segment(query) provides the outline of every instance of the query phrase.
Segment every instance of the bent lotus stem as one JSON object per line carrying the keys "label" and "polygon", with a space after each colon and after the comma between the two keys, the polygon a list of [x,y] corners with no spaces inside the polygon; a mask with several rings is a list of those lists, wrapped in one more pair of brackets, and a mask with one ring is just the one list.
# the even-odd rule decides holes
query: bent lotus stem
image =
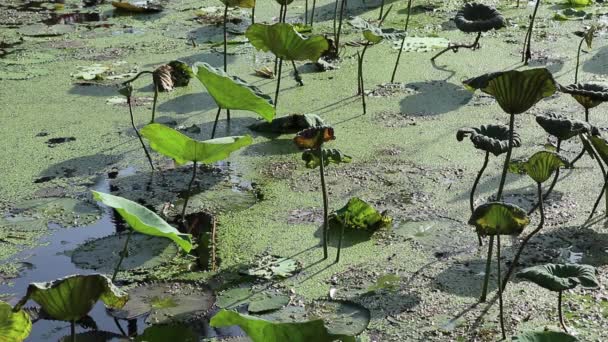
{"label": "bent lotus stem", "polygon": [[[570,164],[571,167],[573,167],[575,162],[579,160],[585,153],[585,149],[584,146],[580,153],[576,156]],[[588,122],[589,122],[589,108],[585,108],[585,121]],[[599,165],[602,169],[603,171],[603,166]],[[604,171],[603,173],[605,173]]]}
{"label": "bent lotus stem", "polygon": [[142,138],[134,122],[134,117],[132,107],[132,101],[131,96],[127,96],[127,102],[129,110],[130,118],[132,127],[134,130],[138,138],[145,153],[147,159],[149,163],[152,170],[154,171],[155,169],[153,164],[152,159]]}
{"label": "bent lotus stem", "polygon": [[[323,154],[322,147],[319,147],[317,152],[319,153],[320,163],[320,176],[322,192],[323,200],[324,217],[323,226],[322,236],[323,244],[323,260],[328,259],[328,243],[329,233],[328,210],[328,196],[326,187],[324,167],[324,158]],[[337,262],[339,259],[339,248],[338,253]]]}
{"label": "bent lotus stem", "polygon": [[336,46],[336,53],[337,57],[339,55],[340,43],[340,38],[344,13],[345,12],[345,8],[347,4],[347,0],[341,0],[340,12],[339,17],[339,22],[338,27],[337,34],[335,38]]}
{"label": "bent lotus stem", "polygon": [[522,55],[522,61],[526,65],[527,65],[529,60],[532,58],[531,53],[531,42],[533,33],[533,29],[534,23],[539,6],[541,0],[537,0],[535,6],[528,30],[526,36],[526,40],[524,43],[524,51]]}
{"label": "bent lotus stem", "polygon": [[296,82],[297,82],[299,86],[303,86],[304,84],[300,74],[296,66],[295,61],[292,60],[291,62],[293,67],[294,73],[294,78]]}
{"label": "bent lotus stem", "polygon": [[499,299],[499,308],[500,322],[502,337],[503,340],[506,339],[506,333],[504,323],[503,295],[503,292],[501,288],[501,260],[500,262],[501,254],[501,244],[500,235],[497,235],[497,252],[496,250],[497,256],[497,283]]}
{"label": "bent lotus stem", "polygon": [[464,44],[448,45],[445,49],[441,51],[431,58],[431,61],[435,61],[436,57],[437,58],[448,51],[452,50],[455,54],[461,48],[473,49],[474,50],[478,48],[479,48],[479,41],[481,37],[482,32],[478,32],[478,33],[475,40],[472,44]]}
{"label": "bent lotus stem", "polygon": [[197,162],[195,160],[193,163],[193,170],[192,177],[189,183],[186,195],[184,204],[182,209],[181,218],[182,222],[185,226],[186,220],[185,215],[190,196],[191,189],[193,184],[196,177],[197,166]]}
{"label": "bent lotus stem", "polygon": [[404,31],[404,33],[398,54],[392,74],[390,83],[394,83],[394,81],[396,73],[402,53],[405,42],[406,36],[407,38],[407,33],[410,17],[412,0],[408,0],[407,13],[406,21]]}
{"label": "bent lotus stem", "polygon": [[[470,201],[469,201],[471,213],[473,213],[475,208],[474,207],[474,197],[476,189],[481,178],[488,164],[489,160],[489,153],[490,152],[486,151],[484,162],[481,168],[478,173],[476,178],[473,184],[470,194]],[[478,238],[479,246],[482,246],[482,240],[481,236],[478,232],[477,234]]]}
{"label": "bent lotus stem", "polygon": [[[549,187],[543,196],[543,200],[547,200],[549,196],[553,190],[556,184],[559,177],[560,171],[559,167],[555,172],[554,178],[553,179]],[[538,202],[528,211],[527,215],[531,215],[538,207],[539,206],[539,202]],[[559,153],[561,149],[561,139],[558,139],[557,142],[556,153]]]}
{"label": "bent lotus stem", "polygon": [[219,119],[219,118],[221,111],[221,107],[218,107],[218,110],[215,118],[214,123],[212,130],[211,139],[214,139],[215,137],[216,130]]}
{"label": "bent lotus stem", "polygon": [[564,331],[564,332],[569,333],[569,332],[565,324],[562,311],[562,299],[563,291],[561,290],[559,291],[558,292],[558,315],[560,323],[561,326]]}
{"label": "bent lotus stem", "polygon": [[130,229],[129,230],[123,249],[120,253],[118,262],[114,269],[114,271],[111,279],[113,283],[114,282],[120,269],[120,267],[122,263],[128,252],[128,245],[133,231],[134,230]]}
{"label": "bent lotus stem", "polygon": [[519,247],[507,272],[504,279],[502,281],[502,291],[505,291],[507,285],[510,278],[514,271],[517,266],[519,259],[525,247],[531,238],[535,235],[543,228],[545,219],[543,204],[543,196],[541,183],[537,183],[537,195],[539,203],[540,221],[536,229],[524,238]]}
{"label": "bent lotus stem", "polygon": [[575,72],[574,83],[578,83],[578,77],[580,62],[580,55],[582,48],[582,46],[585,41],[585,37],[584,35],[580,42],[578,47],[577,54],[576,65]]}

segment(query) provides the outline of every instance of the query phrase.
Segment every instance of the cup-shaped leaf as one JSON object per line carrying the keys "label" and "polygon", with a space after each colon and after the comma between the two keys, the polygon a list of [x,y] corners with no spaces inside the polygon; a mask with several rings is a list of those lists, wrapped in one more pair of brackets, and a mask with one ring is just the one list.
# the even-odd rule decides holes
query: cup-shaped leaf
{"label": "cup-shaped leaf", "polygon": [[0,341],[13,342],[20,342],[26,339],[30,333],[32,325],[29,315],[22,310],[13,311],[13,308],[7,303],[0,301]]}
{"label": "cup-shaped leaf", "polygon": [[173,241],[187,253],[192,249],[191,234],[180,233],[177,229],[171,226],[155,213],[143,206],[137,203],[121,197],[95,191],[92,191],[95,199],[116,210],[132,229],[140,233],[152,236],[164,237]]}
{"label": "cup-shaped leaf", "polygon": [[229,7],[250,8],[251,8],[255,7],[256,1],[254,0],[221,0],[223,4]]}
{"label": "cup-shaped leaf", "polygon": [[[457,135],[457,140],[462,141],[466,136],[470,136],[470,140],[474,144],[475,148],[491,153],[497,156],[508,151],[509,143],[509,128],[507,125],[483,125],[478,128],[477,127],[463,128],[458,130]],[[513,147],[519,147],[521,144],[521,140],[517,132],[513,132]]]}
{"label": "cup-shaped leaf", "polygon": [[567,160],[556,153],[548,151],[539,151],[525,161],[512,161],[509,166],[509,171],[515,173],[522,174],[526,174],[532,178],[536,183],[542,183],[549,179],[553,173],[561,167],[569,167],[569,163]]}
{"label": "cup-shaped leaf", "polygon": [[315,126],[298,132],[294,138],[294,142],[298,148],[303,149],[316,149],[320,148],[323,143],[328,141],[335,140],[334,129],[329,126]]}
{"label": "cup-shaped leaf", "polygon": [[[347,155],[343,153],[337,149],[322,149],[324,165],[325,166],[332,164],[350,163],[352,161],[352,157]],[[302,155],[302,160],[305,161],[307,168],[312,169],[319,167],[321,162],[318,150],[305,150]]]}
{"label": "cup-shaped leaf", "polygon": [[31,299],[37,303],[48,315],[54,319],[66,321],[75,321],[85,317],[95,304],[99,300],[103,301],[107,308],[111,308],[118,309],[124,306],[128,299],[128,295],[113,284],[109,278],[104,275],[98,274],[93,274],[89,275],[76,275],[70,276],[45,283],[32,283],[28,286],[26,295],[20,301],[15,308],[17,310],[21,309],[26,302]]}
{"label": "cup-shaped leaf", "polygon": [[513,70],[505,72],[497,72],[484,75],[464,81],[463,84],[468,88],[474,90],[478,89],[494,97],[505,112],[509,114],[520,114],[526,111],[543,98],[553,95],[557,89],[557,85],[551,73],[545,68],[537,68],[521,71]]}
{"label": "cup-shaped leaf", "polygon": [[383,213],[381,213],[364,201],[355,197],[350,199],[344,207],[336,211],[332,216],[332,218],[342,225],[349,228],[360,229],[374,231],[378,229],[386,227],[392,223],[392,218]]}
{"label": "cup-shaped leaf", "polygon": [[572,264],[546,264],[527,268],[517,273],[517,277],[531,281],[542,287],[551,291],[562,291],[574,288],[579,285],[588,288],[594,288],[599,286],[599,282],[596,276],[597,271],[592,265]]}
{"label": "cup-shaped leaf", "polygon": [[478,233],[484,236],[489,235],[519,235],[530,221],[525,210],[515,205],[502,202],[490,202],[479,206],[475,209],[468,222],[471,225],[475,226]]}
{"label": "cup-shaped leaf", "polygon": [[579,340],[575,337],[567,333],[556,331],[526,331],[513,338],[512,342],[575,342]]}
{"label": "cup-shaped leaf", "polygon": [[256,317],[237,313],[233,311],[222,310],[211,318],[210,325],[214,327],[221,327],[237,325],[242,328],[253,342],[278,342],[282,341],[299,342],[307,342],[311,341],[320,342],[330,342],[335,341],[354,342],[355,338],[351,336],[339,335],[330,334],[321,319],[301,322],[292,322],[288,323],[269,321]]}
{"label": "cup-shaped leaf", "polygon": [[553,113],[550,113],[536,116],[537,123],[549,134],[554,136],[563,141],[567,140],[577,135],[591,131],[591,126],[586,122],[578,120],[572,120]]}
{"label": "cup-shaped leaf", "polygon": [[587,109],[593,108],[604,102],[608,101],[608,84],[597,82],[588,82],[586,83],[581,83],[571,84],[567,86],[559,86],[559,90],[570,95],[580,104]]}
{"label": "cup-shaped leaf", "polygon": [[183,164],[189,161],[205,163],[213,163],[225,159],[233,152],[252,143],[253,141],[250,135],[218,138],[202,141],[192,139],[176,130],[161,124],[155,123],[147,125],[139,132],[150,141],[150,146],[157,152],[174,159],[179,164]]}
{"label": "cup-shaped leaf", "polygon": [[466,3],[462,9],[458,11],[454,19],[454,21],[458,29],[464,32],[485,32],[493,29],[497,30],[506,26],[506,23],[503,16],[494,8],[480,3]]}
{"label": "cup-shaped leaf", "polygon": [[205,87],[218,106],[219,107],[225,109],[243,110],[255,112],[270,123],[275,115],[275,109],[269,96],[264,94],[256,87],[248,84],[244,81],[237,77],[227,75],[223,70],[213,67],[206,63],[199,62],[194,64],[193,69],[194,74]]}
{"label": "cup-shaped leaf", "polygon": [[246,32],[246,36],[254,47],[265,52],[271,51],[275,56],[286,60],[299,61],[309,60],[315,62],[320,58],[323,53],[329,49],[329,43],[327,39],[320,35],[316,35],[306,38],[296,31],[292,25],[285,23],[278,23],[270,25],[256,23],[250,26]]}

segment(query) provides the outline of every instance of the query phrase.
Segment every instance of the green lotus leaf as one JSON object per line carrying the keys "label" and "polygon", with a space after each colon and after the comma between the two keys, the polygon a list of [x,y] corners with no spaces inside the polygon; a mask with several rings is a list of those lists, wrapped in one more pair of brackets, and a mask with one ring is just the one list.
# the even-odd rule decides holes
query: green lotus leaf
{"label": "green lotus leaf", "polygon": [[348,228],[368,230],[373,231],[389,226],[392,222],[392,218],[386,215],[386,213],[379,213],[377,210],[367,203],[359,198],[352,197],[344,207],[338,210],[333,214],[331,219]]}
{"label": "green lotus leaf", "polygon": [[221,0],[221,2],[225,5],[229,7],[250,8],[254,8],[256,4],[256,0]]}
{"label": "green lotus leaf", "polygon": [[552,331],[526,331],[513,338],[512,341],[523,342],[575,342],[579,340],[575,337],[564,332]]}
{"label": "green lotus leaf", "polygon": [[568,0],[569,4],[573,6],[587,6],[591,4],[592,4],[593,1],[591,0]]}
{"label": "green lotus leaf", "polygon": [[551,291],[562,291],[572,289],[579,285],[586,288],[594,288],[599,286],[599,282],[596,276],[597,271],[594,266],[577,264],[546,264],[527,268],[517,273],[517,277],[531,281],[542,287]]}
{"label": "green lotus leaf", "polygon": [[98,274],[92,274],[90,275],[74,275],[52,281],[45,283],[32,283],[28,286],[26,295],[19,301],[14,310],[20,310],[26,302],[31,299],[37,303],[48,315],[54,319],[66,321],[76,321],[86,316],[98,300],[103,301],[106,307],[118,309],[124,306],[128,299],[128,295],[113,284],[109,278],[104,275]]}
{"label": "green lotus leaf", "polygon": [[545,68],[538,68],[521,71],[514,70],[503,72],[497,72],[484,75],[464,81],[463,83],[468,89],[475,90],[479,89],[484,92],[495,97],[501,108],[508,114],[520,114],[528,110],[543,98],[553,95],[557,89],[557,85],[551,73]]}
{"label": "green lotus leaf", "polygon": [[482,235],[519,235],[528,224],[530,220],[526,213],[526,211],[515,205],[502,202],[490,202],[479,206],[475,209],[468,222],[471,225],[475,226],[478,233]]}
{"label": "green lotus leaf", "polygon": [[286,341],[295,342],[307,342],[311,341],[320,342],[330,342],[338,340],[345,342],[352,342],[356,341],[353,336],[337,335],[330,334],[324,325],[322,320],[314,320],[288,323],[268,321],[257,317],[247,315],[243,315],[233,311],[222,310],[211,318],[210,325],[214,327],[221,327],[237,325],[243,329],[253,342],[282,342]]}
{"label": "green lotus leaf", "polygon": [[608,163],[608,140],[600,136],[594,135],[592,136],[588,136],[587,139],[582,141],[586,141],[590,142],[593,147],[597,152],[600,158],[606,163]]}
{"label": "green lotus leaf", "polygon": [[608,84],[597,82],[588,82],[586,83],[578,83],[565,86],[559,86],[559,91],[570,94],[577,102],[587,109],[593,108],[604,102],[608,101]]}
{"label": "green lotus leaf", "polygon": [[5,342],[19,342],[24,340],[29,336],[32,325],[29,315],[22,310],[13,311],[13,308],[7,303],[0,301],[0,341]]}
{"label": "green lotus leaf", "polygon": [[226,137],[200,141],[192,139],[176,130],[161,124],[155,123],[147,125],[141,129],[140,133],[149,140],[151,148],[160,153],[173,159],[179,164],[183,164],[189,161],[205,163],[213,163],[227,158],[233,152],[252,143],[253,139],[248,135],[242,136]]}
{"label": "green lotus leaf", "polygon": [[569,162],[564,158],[554,152],[546,151],[539,151],[525,161],[512,161],[509,166],[509,171],[515,173],[522,174],[526,174],[532,178],[536,183],[542,183],[549,179],[553,173],[561,167],[569,167]]}
{"label": "green lotus leaf", "polygon": [[577,135],[591,131],[591,127],[589,123],[578,120],[571,120],[553,113],[541,115],[536,116],[537,123],[549,134],[554,136],[563,141],[567,140]]}
{"label": "green lotus leaf", "polygon": [[272,103],[272,99],[263,93],[256,87],[248,84],[244,81],[237,77],[230,76],[220,69],[213,67],[206,63],[200,62],[194,64],[192,69],[194,74],[205,87],[216,103],[218,107],[225,109],[243,110],[255,112],[267,121],[271,122],[275,116],[275,109]]}
{"label": "green lotus leaf", "polygon": [[270,51],[276,56],[285,60],[300,61],[308,60],[315,62],[320,58],[323,53],[329,49],[329,44],[326,38],[320,35],[316,35],[306,38],[297,32],[292,25],[285,23],[278,23],[270,25],[256,23],[250,26],[245,33],[252,45],[257,49],[266,52]]}
{"label": "green lotus leaf", "polygon": [[[325,166],[332,164],[350,163],[352,161],[352,157],[342,153],[339,149],[322,149],[324,165]],[[302,160],[305,161],[307,168],[312,169],[319,167],[321,162],[319,156],[318,151],[314,150],[305,150],[302,155]]]}
{"label": "green lotus leaf", "polygon": [[574,8],[565,8],[567,9],[560,10],[555,13],[554,18],[556,20],[564,21],[571,20],[582,20],[591,19],[593,15],[592,13],[587,13],[586,11],[573,9]]}
{"label": "green lotus leaf", "polygon": [[95,199],[116,210],[132,229],[140,233],[152,236],[164,237],[173,241],[187,253],[192,249],[191,235],[182,233],[175,228],[171,226],[155,213],[143,206],[137,203],[124,198],[96,191],[92,191],[93,195]]}
{"label": "green lotus leaf", "polygon": [[369,42],[373,44],[377,44],[381,42],[384,38],[382,32],[379,28],[375,27],[373,28],[367,29],[363,31],[363,35],[365,39]]}
{"label": "green lotus leaf", "polygon": [[[509,143],[509,128],[507,125],[483,125],[478,128],[474,127],[459,129],[457,133],[457,140],[462,141],[467,136],[469,136],[472,143],[474,144],[475,148],[491,153],[497,156],[508,151]],[[521,140],[517,132],[513,132],[513,147],[519,147],[521,144]]]}

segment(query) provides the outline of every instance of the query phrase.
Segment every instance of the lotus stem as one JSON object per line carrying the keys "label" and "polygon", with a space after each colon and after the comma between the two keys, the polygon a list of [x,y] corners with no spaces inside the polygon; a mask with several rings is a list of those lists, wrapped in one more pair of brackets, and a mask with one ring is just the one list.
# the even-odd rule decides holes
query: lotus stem
{"label": "lotus stem", "polygon": [[404,33],[398,54],[392,74],[390,83],[394,83],[396,73],[402,53],[405,42],[406,36],[407,38],[407,33],[410,17],[412,0],[408,0],[407,13],[406,21],[405,26]]}
{"label": "lotus stem", "polygon": [[212,247],[211,252],[211,256],[212,270],[214,273],[217,269],[216,254],[216,242],[217,222],[214,216],[212,219],[212,226],[211,243]]}
{"label": "lotus stem", "polygon": [[501,200],[505,182],[511,157],[513,146],[513,141],[514,125],[515,115],[510,113],[509,132],[509,143],[506,157],[504,162],[503,169],[496,198],[497,202]]}
{"label": "lotus stem", "polygon": [[136,80],[141,76],[145,74],[148,74],[153,75],[153,72],[151,71],[141,71],[132,78],[128,80],[123,82],[123,83],[121,84],[126,85],[135,81]]}
{"label": "lotus stem", "polygon": [[448,45],[445,49],[441,51],[431,58],[431,61],[435,61],[436,57],[437,58],[448,51],[452,50],[455,54],[461,48],[473,49],[474,50],[478,48],[479,46],[479,41],[481,37],[482,32],[478,32],[478,33],[475,40],[472,44],[464,44]]}
{"label": "lotus stem", "polygon": [[381,17],[379,24],[378,22],[378,27],[381,27],[383,23],[391,11],[393,7],[391,4],[386,12],[383,17]]}
{"label": "lotus stem", "polygon": [[501,269],[500,252],[501,248],[500,235],[496,235],[497,239],[497,283],[499,298],[499,306],[500,324],[501,328],[502,338],[504,340],[506,339],[506,335],[504,323],[503,295],[503,292],[501,286]]}
{"label": "lotus stem", "polygon": [[132,107],[131,95],[127,97],[127,102],[129,110],[131,123],[134,130],[141,144],[147,158],[149,162],[150,166],[153,171],[155,170],[152,160],[152,159],[142,138],[134,122],[134,117]]}
{"label": "lotus stem", "polygon": [[558,292],[558,313],[560,324],[563,329],[566,333],[570,333],[569,332],[564,322],[564,320],[562,310],[562,297],[563,291],[561,290],[559,291]]}
{"label": "lotus stem", "polygon": [[360,91],[362,102],[363,113],[365,116],[366,112],[366,105],[365,92],[364,85],[363,66],[364,56],[367,49],[370,45],[369,43],[366,43],[363,49],[359,58],[359,72],[360,86],[361,84]]}
{"label": "lotus stem", "polygon": [[[555,172],[555,174],[553,179],[549,187],[545,193],[544,192],[543,200],[547,200],[549,196],[553,190],[556,184],[559,177],[560,171],[559,167]],[[530,215],[538,208],[539,204],[538,202],[528,211],[527,215]],[[556,153],[559,153],[561,149],[561,139],[558,139],[557,142]]]}
{"label": "lotus stem", "polygon": [[70,322],[71,339],[72,342],[74,342],[76,341],[75,334],[75,322],[76,321],[72,320]]}
{"label": "lotus stem", "polygon": [[334,5],[333,24],[333,34],[334,40],[337,36],[337,20],[338,6],[339,0],[335,0]]}
{"label": "lotus stem", "polygon": [[583,37],[580,42],[578,48],[577,55],[575,72],[574,83],[578,83],[578,77],[580,62],[580,55],[582,48],[582,46],[585,40],[585,37]]}
{"label": "lotus stem", "polygon": [[252,25],[255,24],[255,4],[252,8],[251,13],[251,23]]}
{"label": "lotus stem", "polygon": [[186,211],[190,196],[191,189],[193,184],[196,177],[197,166],[197,162],[195,160],[193,163],[193,170],[192,177],[189,183],[186,195],[184,204],[182,209],[181,218],[183,224],[185,225],[186,221],[186,216],[185,218]]}
{"label": "lotus stem", "polygon": [[360,68],[361,60],[361,56],[359,51],[357,51],[357,79],[358,83],[357,90],[357,95],[361,94],[362,90],[361,77],[361,72]]}
{"label": "lotus stem", "polygon": [[308,22],[308,12],[309,8],[308,4],[308,0],[305,0],[305,12],[304,23],[307,24]]}
{"label": "lotus stem", "polygon": [[218,110],[215,118],[214,123],[212,130],[211,139],[214,139],[215,137],[216,130],[219,119],[220,113],[222,108],[220,107],[218,107]]}
{"label": "lotus stem", "polygon": [[113,282],[114,282],[120,269],[120,267],[122,263],[128,252],[128,245],[133,231],[134,230],[130,229],[129,230],[123,249],[120,253],[119,257],[119,261],[115,267],[111,280]]}
{"label": "lotus stem", "polygon": [[516,267],[520,257],[525,247],[531,238],[539,232],[543,227],[545,219],[543,204],[543,199],[542,188],[541,183],[537,183],[537,188],[539,203],[540,221],[536,229],[529,234],[524,239],[521,243],[516,253],[511,265],[508,270],[502,282],[502,291],[505,291],[506,287],[511,276],[513,272]]}
{"label": "lotus stem", "polygon": [[154,91],[154,96],[153,101],[152,114],[150,123],[154,123],[155,121],[155,115],[157,103],[158,96],[159,90],[158,91],[158,86],[155,81],[154,83],[153,81]]}
{"label": "lotus stem", "polygon": [[492,256],[494,241],[494,236],[490,235],[488,246],[488,252],[486,261],[486,265],[484,279],[481,296],[480,295],[480,302],[485,302],[487,297],[487,293],[489,281],[489,279],[491,271],[491,264]]}
{"label": "lotus stem", "polygon": [[279,58],[278,64],[277,83],[275,94],[274,104],[276,109],[278,105],[278,99],[280,88],[281,77],[282,69],[283,59]]}
{"label": "lotus stem", "polygon": [[[608,174],[605,171],[605,170],[600,158],[593,148],[592,147],[590,151],[593,157],[597,162],[600,167],[601,170],[604,178],[604,185],[597,199],[587,220],[590,220],[593,216],[598,206],[601,199],[605,192],[608,196]],[[606,199],[606,212],[608,216],[608,197]],[[583,148],[583,152],[585,151]]]}
{"label": "lotus stem", "polygon": [[336,55],[339,55],[340,43],[340,38],[342,25],[345,8],[347,4],[347,0],[341,0],[338,29],[335,41],[336,43]]}
{"label": "lotus stem", "polygon": [[533,33],[533,29],[534,23],[536,16],[541,0],[537,0],[535,6],[528,30],[527,37],[527,44],[525,44],[525,52],[522,61],[526,65],[528,65],[528,61],[532,58],[531,53],[531,42]]}
{"label": "lotus stem", "polygon": [[120,324],[117,318],[113,318],[113,320],[118,329],[122,334],[124,336],[128,336],[126,332],[124,330]]}
{"label": "lotus stem", "polygon": [[[488,164],[489,160],[489,153],[490,152],[486,151],[484,162],[481,168],[478,173],[476,178],[473,184],[470,194],[470,207],[471,213],[473,213],[475,208],[474,207],[474,195],[479,182]],[[483,243],[481,235],[477,232],[479,246],[483,246]]]}
{"label": "lotus stem", "polygon": [[291,62],[293,67],[294,73],[294,78],[296,82],[297,82],[299,86],[304,86],[303,79],[302,79],[300,74],[296,66],[295,61],[292,60]]}
{"label": "lotus stem", "polygon": [[223,23],[223,35],[224,41],[223,39],[224,53],[223,59],[224,63],[224,72],[227,72],[227,21],[228,9],[228,5],[225,5]]}
{"label": "lotus stem", "polygon": [[313,0],[312,11],[311,10],[310,23],[311,27],[313,27],[314,23],[314,17],[316,5],[316,0]]}
{"label": "lotus stem", "polygon": [[324,157],[322,147],[319,147],[318,150],[320,161],[320,176],[322,192],[323,200],[324,215],[323,230],[322,234],[323,236],[322,241],[323,239],[323,253],[324,255],[323,260],[328,259],[328,241],[329,233],[328,210],[329,210],[328,205],[328,196],[326,187],[324,167]]}
{"label": "lotus stem", "polygon": [[378,20],[381,20],[383,16],[384,7],[385,3],[385,0],[382,0],[380,8],[380,11],[379,15]]}
{"label": "lotus stem", "polygon": [[335,263],[339,263],[341,250],[343,238],[344,236],[345,225],[343,223],[341,226],[341,231],[338,243],[338,249],[336,258]]}

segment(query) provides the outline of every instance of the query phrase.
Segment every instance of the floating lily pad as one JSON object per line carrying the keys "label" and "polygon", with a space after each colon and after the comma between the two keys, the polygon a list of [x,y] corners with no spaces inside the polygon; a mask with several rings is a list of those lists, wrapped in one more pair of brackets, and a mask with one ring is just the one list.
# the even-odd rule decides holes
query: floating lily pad
{"label": "floating lily pad", "polygon": [[[428,52],[437,49],[442,49],[448,47],[449,43],[448,39],[436,37],[406,37],[404,42],[403,49],[404,52]],[[401,46],[401,41],[395,41],[392,47],[398,50]]]}
{"label": "floating lily pad", "polygon": [[109,67],[99,64],[94,64],[90,66],[81,66],[77,67],[77,72],[71,75],[73,78],[85,80],[101,80],[105,78],[102,75],[108,71]]}
{"label": "floating lily pad", "polygon": [[556,20],[564,21],[569,20],[584,20],[591,19],[594,15],[583,10],[578,10],[571,8],[565,8],[567,9],[560,10],[555,13],[554,18]]}
{"label": "floating lily pad", "polygon": [[217,296],[217,300],[216,305],[220,308],[232,309],[249,302],[253,295],[252,289],[239,287],[224,291]]}
{"label": "floating lily pad", "polygon": [[300,263],[295,260],[271,255],[268,255],[257,258],[256,263],[246,270],[242,271],[244,274],[266,279],[279,278],[286,278],[291,276],[298,272],[301,268]]}
{"label": "floating lily pad", "polygon": [[370,311],[364,307],[353,302],[345,301],[317,301],[310,305],[309,314],[313,317],[319,318],[323,320],[328,330],[331,334],[346,335],[354,336],[359,334],[365,330],[369,324],[371,317]]}
{"label": "floating lily pad", "polygon": [[248,306],[248,311],[251,313],[259,313],[271,311],[279,309],[287,305],[290,301],[290,297],[285,295],[266,293],[255,294]]}
{"label": "floating lily pad", "polygon": [[[121,264],[121,269],[126,270],[137,268],[149,269],[167,262],[174,258],[177,254],[178,248],[171,240],[160,237],[149,236],[135,233],[131,237],[128,247],[128,254]],[[90,269],[102,272],[112,272],[119,259],[119,254],[122,250],[127,236],[113,235],[106,237],[90,241],[78,247],[72,254],[72,262],[77,266],[84,269]]]}
{"label": "floating lily pad", "polygon": [[247,310],[251,313],[262,313],[281,309],[289,303],[290,297],[282,294],[267,292],[260,292],[256,293],[252,289],[240,287],[227,290],[218,295],[216,304],[219,308],[230,309],[234,309],[242,305],[247,305]]}
{"label": "floating lily pad", "polygon": [[21,34],[25,36],[36,37],[41,37],[58,36],[63,35],[74,32],[76,30],[74,25],[60,24],[54,25],[36,24],[21,27],[18,31]]}

